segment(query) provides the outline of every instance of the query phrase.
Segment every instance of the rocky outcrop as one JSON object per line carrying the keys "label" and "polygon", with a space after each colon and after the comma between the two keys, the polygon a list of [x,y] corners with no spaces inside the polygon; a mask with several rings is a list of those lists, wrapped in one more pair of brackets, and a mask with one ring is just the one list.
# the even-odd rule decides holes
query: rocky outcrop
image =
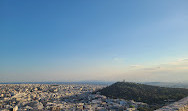
{"label": "rocky outcrop", "polygon": [[157,110],[154,111],[188,111],[188,97],[187,97],[185,98],[184,98],[167,106],[165,106]]}

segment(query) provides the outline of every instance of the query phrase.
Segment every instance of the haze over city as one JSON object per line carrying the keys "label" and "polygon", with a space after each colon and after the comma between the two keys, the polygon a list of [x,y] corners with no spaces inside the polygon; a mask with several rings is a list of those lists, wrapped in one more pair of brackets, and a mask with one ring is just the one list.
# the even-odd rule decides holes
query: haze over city
{"label": "haze over city", "polygon": [[43,1],[27,1],[23,0],[17,1],[1,0],[0,5],[0,82],[32,82],[55,81],[67,82],[80,81],[121,81],[123,80],[137,82],[188,82],[188,6],[188,0],[183,0],[179,1],[173,0],[159,0],[155,1],[145,0],[136,2],[119,0],[117,1],[109,0],[99,1],[101,0],[89,1],[74,1],[70,0],[66,1],[51,1],[47,0]]}

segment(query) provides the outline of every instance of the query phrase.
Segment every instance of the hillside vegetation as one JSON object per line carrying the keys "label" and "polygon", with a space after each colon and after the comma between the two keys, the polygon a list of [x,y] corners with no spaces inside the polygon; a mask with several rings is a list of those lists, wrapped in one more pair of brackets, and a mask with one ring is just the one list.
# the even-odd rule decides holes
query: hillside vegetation
{"label": "hillside vegetation", "polygon": [[128,100],[133,100],[138,102],[142,102],[146,103],[150,105],[156,105],[156,104],[160,105],[165,103],[168,101],[176,101],[188,96],[188,89],[178,88],[170,88],[154,86],[141,84],[136,83],[124,82],[118,82],[100,90],[98,91],[103,95],[104,95],[108,97],[115,98],[120,98]]}

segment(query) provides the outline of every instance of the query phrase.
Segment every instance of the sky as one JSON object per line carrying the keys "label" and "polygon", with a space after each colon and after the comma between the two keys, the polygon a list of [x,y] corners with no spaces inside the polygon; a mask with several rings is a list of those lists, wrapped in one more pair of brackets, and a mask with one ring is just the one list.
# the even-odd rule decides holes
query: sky
{"label": "sky", "polygon": [[21,0],[17,1],[13,0],[1,0],[0,3],[0,82],[32,82],[55,81],[67,82],[78,81],[121,81],[123,80],[135,82],[188,82],[188,0],[133,0],[84,0],[58,0],[54,1],[50,0]]}

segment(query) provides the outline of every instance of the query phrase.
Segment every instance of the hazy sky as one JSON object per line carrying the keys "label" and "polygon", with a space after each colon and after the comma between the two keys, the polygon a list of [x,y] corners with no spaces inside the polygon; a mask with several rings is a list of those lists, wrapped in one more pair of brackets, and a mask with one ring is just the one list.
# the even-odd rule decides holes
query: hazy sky
{"label": "hazy sky", "polygon": [[45,0],[0,0],[0,82],[43,81],[71,81],[94,80],[115,81],[119,80],[134,81],[188,81],[188,0],[101,0]]}

